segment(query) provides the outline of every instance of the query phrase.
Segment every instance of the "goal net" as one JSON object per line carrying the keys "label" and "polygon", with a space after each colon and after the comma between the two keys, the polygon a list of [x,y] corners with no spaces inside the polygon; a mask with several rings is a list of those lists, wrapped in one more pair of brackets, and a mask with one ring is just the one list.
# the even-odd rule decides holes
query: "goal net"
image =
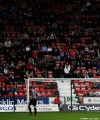
{"label": "goal net", "polygon": [[27,102],[29,102],[29,88],[30,86],[35,88],[37,92],[38,96],[38,100],[37,104],[40,105],[54,105],[54,98],[58,95],[61,101],[60,108],[64,111],[99,111],[100,109],[100,78],[29,78],[26,83],[27,87]]}

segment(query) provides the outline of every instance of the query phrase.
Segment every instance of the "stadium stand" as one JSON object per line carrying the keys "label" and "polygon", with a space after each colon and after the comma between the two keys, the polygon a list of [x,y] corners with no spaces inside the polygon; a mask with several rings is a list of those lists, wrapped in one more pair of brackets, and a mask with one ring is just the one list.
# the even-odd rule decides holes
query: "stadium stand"
{"label": "stadium stand", "polygon": [[[99,14],[100,8],[100,4],[99,0],[92,0],[89,2],[82,0],[63,0],[59,1],[55,0],[36,0],[32,1],[28,0],[0,0],[0,83],[2,87],[6,90],[5,86],[11,84],[12,86],[15,82],[17,84],[18,90],[20,93],[19,95],[23,95],[21,93],[26,93],[25,86],[25,79],[30,78],[48,77],[51,78],[64,78],[68,77],[73,78],[88,78],[86,77],[95,78],[99,78],[100,76],[100,21],[99,23],[100,18]],[[76,80],[73,84],[75,88],[77,95],[82,96],[84,95],[82,91],[86,92],[85,88],[88,86],[88,89],[91,89],[90,85],[90,81],[79,83]],[[71,66],[69,72],[64,73],[65,63],[67,63]],[[39,95],[46,96],[41,94]],[[81,100],[81,96],[79,99]],[[23,84],[23,86],[20,85]]]}

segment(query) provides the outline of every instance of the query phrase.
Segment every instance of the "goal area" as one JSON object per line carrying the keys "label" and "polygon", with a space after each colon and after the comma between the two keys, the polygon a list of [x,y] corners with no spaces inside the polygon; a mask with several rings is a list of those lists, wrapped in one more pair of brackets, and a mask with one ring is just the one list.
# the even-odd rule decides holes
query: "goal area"
{"label": "goal area", "polygon": [[[42,103],[41,100],[37,102],[39,103],[37,104],[54,104],[53,100],[57,95],[61,99],[61,103],[60,106],[61,110],[66,111],[100,111],[100,78],[28,78],[28,80],[26,80],[27,92],[27,104],[29,101],[29,88],[30,86],[35,88],[37,92],[39,98],[43,99]],[[45,98],[49,98],[48,100]]]}

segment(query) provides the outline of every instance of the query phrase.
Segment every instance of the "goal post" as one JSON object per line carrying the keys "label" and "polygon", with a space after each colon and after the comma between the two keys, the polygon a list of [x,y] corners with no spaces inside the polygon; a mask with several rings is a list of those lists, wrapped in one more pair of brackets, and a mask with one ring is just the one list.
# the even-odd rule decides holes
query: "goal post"
{"label": "goal post", "polygon": [[[60,94],[59,96],[64,98],[63,104],[66,105],[67,105],[65,110],[65,107],[64,109],[65,111],[70,110],[68,111],[85,110],[87,108],[91,109],[89,108],[91,107],[89,106],[94,105],[93,107],[98,104],[100,104],[95,101],[99,101],[100,97],[95,96],[91,96],[85,95],[83,94],[87,94],[86,92],[92,91],[92,83],[94,83],[99,84],[100,82],[100,78],[28,78],[26,82],[27,90],[27,104],[29,101],[29,87],[32,86],[33,86],[37,83],[39,84],[36,86],[35,87],[37,91],[39,86],[39,90],[41,85],[42,86],[44,83],[46,86],[46,83],[57,83],[57,90],[58,90]],[[98,92],[98,88],[95,87],[95,93],[97,89]],[[84,109],[79,109],[82,108],[83,105],[84,107]],[[57,97],[55,96],[57,95],[53,96],[51,97]],[[44,96],[39,96],[40,98]],[[51,93],[53,94],[53,90]]]}
{"label": "goal post", "polygon": [[71,79],[59,78],[29,78],[26,80],[27,94],[27,102],[29,102],[29,93],[30,81],[34,81],[33,82],[35,81],[40,82],[51,82],[62,81],[69,80]]}

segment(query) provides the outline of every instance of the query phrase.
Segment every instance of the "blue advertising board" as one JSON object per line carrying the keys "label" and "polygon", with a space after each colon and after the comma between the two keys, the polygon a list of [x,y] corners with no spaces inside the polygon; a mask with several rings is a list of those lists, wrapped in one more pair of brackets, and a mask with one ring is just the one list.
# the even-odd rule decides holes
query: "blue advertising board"
{"label": "blue advertising board", "polygon": [[[19,104],[23,105],[27,104],[27,99],[25,97],[17,98],[13,99],[15,98],[9,98],[11,97],[7,98],[3,97],[1,98],[0,99],[0,105],[13,105],[14,104],[21,105]],[[38,104],[49,104],[49,98],[45,97],[46,98],[38,98],[37,103]]]}

